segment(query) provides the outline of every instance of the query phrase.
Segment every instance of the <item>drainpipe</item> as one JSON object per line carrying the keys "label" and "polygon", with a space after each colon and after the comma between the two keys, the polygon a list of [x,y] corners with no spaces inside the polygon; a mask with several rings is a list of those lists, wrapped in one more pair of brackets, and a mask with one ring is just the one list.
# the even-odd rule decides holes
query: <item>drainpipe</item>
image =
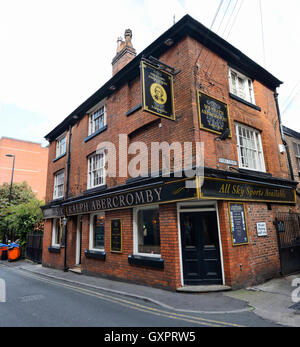
{"label": "drainpipe", "polygon": [[278,94],[276,90],[275,89],[274,96],[279,122],[280,131],[282,140],[287,152],[288,163],[290,174],[291,180],[294,181],[295,179],[293,171],[292,164],[289,147],[285,139],[284,133],[283,132],[281,116],[280,111],[278,99],[279,94]]}
{"label": "drainpipe", "polygon": [[[70,176],[71,156],[71,149],[72,131],[72,127],[73,126],[69,125],[69,141],[68,150],[67,169],[66,185],[65,200],[69,198],[69,188]],[[64,260],[64,272],[66,272],[68,271],[67,262],[67,244],[68,224],[68,218],[66,217],[63,218],[64,230],[64,241],[65,245]]]}

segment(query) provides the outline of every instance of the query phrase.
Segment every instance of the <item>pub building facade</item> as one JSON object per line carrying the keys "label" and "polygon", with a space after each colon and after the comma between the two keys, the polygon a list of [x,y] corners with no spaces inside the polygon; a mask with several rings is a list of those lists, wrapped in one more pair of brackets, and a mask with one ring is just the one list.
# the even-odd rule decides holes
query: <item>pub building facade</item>
{"label": "pub building facade", "polygon": [[[45,137],[50,142],[46,204],[43,210],[45,224],[43,244],[43,266],[72,271],[174,290],[191,286],[212,285],[228,286],[235,288],[246,286],[280,275],[280,260],[277,240],[276,215],[279,211],[287,212],[295,209],[296,183],[290,180],[286,154],[282,139],[282,132],[276,90],[281,85],[280,81],[227,42],[187,15],[168,30],[137,56],[133,47],[131,30],[126,30],[124,39],[118,39],[117,53],[113,61],[113,77]],[[137,172],[142,163],[133,159],[138,157],[151,165],[151,146],[153,142],[173,144],[191,143],[195,153],[196,143],[204,143],[204,160],[202,170],[194,177],[176,170],[176,151],[170,151],[171,175],[162,174],[164,155],[161,155],[157,173],[153,175],[143,172],[137,177],[130,177],[124,167],[136,164]],[[103,143],[113,143],[116,148],[116,176],[108,175],[107,148]],[[148,147],[150,153],[128,150],[132,144],[142,142]],[[192,160],[193,169],[198,169],[195,154]]]}

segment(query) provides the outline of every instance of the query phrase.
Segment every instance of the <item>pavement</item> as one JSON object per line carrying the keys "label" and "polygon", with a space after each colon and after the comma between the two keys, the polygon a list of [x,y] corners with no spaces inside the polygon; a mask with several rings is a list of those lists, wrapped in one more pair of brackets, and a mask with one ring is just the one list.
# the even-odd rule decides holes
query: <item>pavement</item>
{"label": "pavement", "polygon": [[[25,260],[13,263],[0,261],[0,265],[10,266],[22,271],[83,287],[95,289],[105,292],[143,300],[167,309],[189,313],[195,313],[211,315],[224,314],[231,314],[247,312],[252,312],[264,319],[280,325],[294,327],[300,327],[300,274],[291,276],[274,279],[263,284],[245,289],[235,291],[231,291],[211,293],[188,293],[174,292],[156,288],[124,282],[117,281],[80,274],[42,267],[43,266]],[[292,284],[296,285],[294,288]]]}

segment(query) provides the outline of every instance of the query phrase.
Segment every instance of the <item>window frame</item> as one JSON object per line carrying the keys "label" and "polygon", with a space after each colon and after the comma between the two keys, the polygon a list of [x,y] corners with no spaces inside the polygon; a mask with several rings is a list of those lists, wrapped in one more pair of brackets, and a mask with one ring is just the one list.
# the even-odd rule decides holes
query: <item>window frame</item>
{"label": "window frame", "polygon": [[294,154],[296,161],[297,169],[299,173],[300,171],[300,143],[294,142],[293,141],[293,146]]}
{"label": "window frame", "polygon": [[[107,126],[106,103],[106,99],[104,99],[94,107],[88,112],[88,136],[90,136],[105,128],[106,124]],[[100,128],[96,130],[95,123],[95,119],[93,119],[94,117],[103,107],[103,126]]]}
{"label": "window frame", "polygon": [[[87,157],[87,190],[93,189],[98,187],[105,186],[106,182],[106,156],[105,149],[101,149],[103,150],[98,150],[98,151],[92,154]],[[97,156],[98,155],[103,155],[103,166],[97,169],[99,170],[103,169],[103,175],[102,177],[103,183],[96,185],[91,185],[91,182],[94,181],[94,177],[91,177],[92,172],[94,172],[97,170],[92,170],[90,173],[90,171],[91,166],[94,164],[90,163],[90,159],[91,160]]]}
{"label": "window frame", "polygon": [[[63,169],[54,174],[54,178],[53,193],[53,200],[55,200],[59,199],[64,198],[65,192],[65,170]],[[57,182],[58,176],[63,173],[64,178],[62,187],[63,185],[62,193],[64,193],[60,196],[56,195],[56,192],[58,192],[58,186],[62,186],[60,185],[62,184],[58,185]]]}
{"label": "window frame", "polygon": [[[239,123],[235,123],[236,138],[237,144],[238,159],[239,163],[239,168],[242,169],[258,172],[266,173],[266,170],[264,153],[262,144],[261,133],[260,131],[256,129],[246,125]],[[253,132],[254,136],[255,149],[257,164],[259,165],[261,169],[257,169],[243,165],[242,161],[241,148],[239,131],[239,127],[243,128],[247,131]],[[260,151],[257,145],[257,138],[260,147]],[[250,149],[253,153],[254,150],[251,147]],[[249,147],[245,147],[248,149],[249,151]]]}
{"label": "window frame", "polygon": [[[230,67],[229,66],[228,71],[229,89],[231,94],[251,104],[256,106],[255,94],[254,91],[253,80],[245,75],[234,69]],[[246,84],[246,86],[245,97],[239,93],[239,89],[237,84],[236,87],[235,85],[236,91],[232,88],[234,87],[232,77],[232,73],[236,74],[237,78],[236,84],[237,82],[238,84],[238,78],[242,79]]]}
{"label": "window frame", "polygon": [[[59,248],[61,247],[62,229],[62,223],[60,218],[54,218],[52,222],[52,237],[51,246],[55,248]],[[57,229],[57,221],[60,229],[59,232],[59,243],[56,243],[56,234],[58,230]]]}
{"label": "window frame", "polygon": [[[159,205],[151,205],[149,206],[142,206],[133,208],[133,254],[134,256],[138,256],[161,259],[163,255],[159,254],[141,253],[138,250],[138,212],[142,210],[145,210],[158,209],[159,212]],[[161,236],[161,231],[160,234]]]}
{"label": "window frame", "polygon": [[[67,136],[66,132],[60,136],[56,139],[56,159],[65,155],[67,150]],[[65,140],[64,147],[64,152],[61,152],[61,143],[63,139]]]}
{"label": "window frame", "polygon": [[[105,252],[105,234],[106,236],[105,219],[106,217],[105,212],[100,212],[96,213],[90,214],[89,227],[89,251],[101,252]],[[104,247],[102,248],[95,248],[94,241],[94,225],[93,221],[95,216],[104,216]]]}

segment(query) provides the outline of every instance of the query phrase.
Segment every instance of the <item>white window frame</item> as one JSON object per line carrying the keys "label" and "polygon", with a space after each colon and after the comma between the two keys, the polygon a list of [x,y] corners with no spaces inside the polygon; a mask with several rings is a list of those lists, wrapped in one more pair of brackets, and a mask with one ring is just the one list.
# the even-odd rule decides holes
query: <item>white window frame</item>
{"label": "white window frame", "polygon": [[294,142],[293,141],[293,146],[294,154],[296,159],[296,163],[298,172],[300,172],[300,143]]}
{"label": "white window frame", "polygon": [[[103,216],[105,220],[105,212],[97,212],[99,213],[94,213],[90,215],[90,219],[89,238],[89,250],[94,251],[102,252],[105,251],[105,244],[103,248],[104,249],[96,248],[94,246],[94,224],[93,222],[94,216]],[[104,228],[104,239],[105,237],[106,231]]]}
{"label": "white window frame", "polygon": [[[105,149],[101,149],[103,150],[98,151],[87,158],[87,189],[92,189],[97,187],[104,186],[106,183],[106,167],[105,169],[106,162]],[[103,182],[97,185],[94,185],[95,172],[97,171],[98,169],[98,171],[103,170],[102,180]],[[103,156],[102,163],[103,165],[98,168],[94,170],[92,170],[92,168],[94,164],[95,157],[101,155]]]}
{"label": "white window frame", "polygon": [[[253,83],[252,79],[251,79],[239,72],[229,67],[229,79],[230,93],[254,105],[256,105],[254,92]],[[244,91],[245,95],[242,94],[241,90],[238,85],[238,79],[240,79],[243,81],[245,89]],[[236,74],[236,79],[235,82],[232,78],[232,74]]]}
{"label": "white window frame", "polygon": [[[106,126],[106,117],[107,119],[106,112],[106,100],[107,99],[103,100],[94,107],[88,112],[89,118],[89,129],[88,134],[89,136],[100,130]],[[101,128],[97,129],[96,128],[94,116],[102,110],[103,108],[103,125]]]}
{"label": "white window frame", "polygon": [[138,212],[141,210],[159,209],[159,205],[150,205],[152,206],[137,207],[133,208],[133,254],[135,255],[153,258],[161,258],[161,254],[156,254],[142,253],[138,252]]}
{"label": "white window frame", "polygon": [[[53,199],[59,199],[64,197],[64,186],[65,174],[64,170],[60,170],[60,171],[54,174],[54,182],[53,195]],[[62,173],[64,177],[63,184],[58,184],[58,180],[60,175],[62,175]],[[59,186],[63,186],[62,193],[62,195],[58,195],[58,188]]]}
{"label": "white window frame", "polygon": [[[52,233],[52,242],[51,244],[53,247],[60,248],[61,244],[62,231],[62,227],[60,218],[55,218],[54,220],[53,218]],[[60,231],[59,238],[60,238],[59,243],[54,242],[56,241],[57,225],[57,220],[58,222],[60,227]]]}
{"label": "white window frame", "polygon": [[[265,164],[264,155],[262,144],[261,135],[260,131],[245,125],[244,124],[236,123],[235,126],[237,142],[237,147],[239,164],[239,168],[244,169],[261,172],[266,172]],[[253,133],[253,141],[254,147],[250,148],[250,147],[243,146],[242,147],[240,142],[239,127],[244,130],[248,132]],[[245,148],[246,152],[250,152],[255,155],[256,155],[254,159],[259,167],[260,168],[250,167],[244,164],[243,163],[241,152],[241,147]],[[250,161],[248,159],[248,165]]]}
{"label": "white window frame", "polygon": [[56,158],[57,158],[66,154],[67,144],[67,137],[65,132],[64,134],[57,138],[56,141]]}

